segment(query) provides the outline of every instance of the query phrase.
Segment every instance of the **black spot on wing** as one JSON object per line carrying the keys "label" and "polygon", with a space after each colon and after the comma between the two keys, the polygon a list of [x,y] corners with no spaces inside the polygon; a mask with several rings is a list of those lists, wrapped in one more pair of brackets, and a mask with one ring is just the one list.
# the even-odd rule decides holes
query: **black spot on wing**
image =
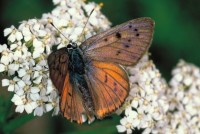
{"label": "black spot on wing", "polygon": [[116,36],[117,38],[121,38],[121,34],[118,32],[117,31]]}
{"label": "black spot on wing", "polygon": [[107,74],[105,74],[105,78],[104,82],[107,83],[108,79]]}
{"label": "black spot on wing", "polygon": [[68,91],[68,95],[71,97],[73,95],[69,92]]}
{"label": "black spot on wing", "polygon": [[115,82],[112,84],[115,86],[118,84]]}
{"label": "black spot on wing", "polygon": [[117,57],[121,52],[119,49],[116,53]]}
{"label": "black spot on wing", "polygon": [[125,48],[129,48],[131,46],[129,44],[125,44],[124,46]]}
{"label": "black spot on wing", "polygon": [[114,87],[114,92],[117,92],[118,88],[117,87],[117,83],[115,82],[113,83]]}

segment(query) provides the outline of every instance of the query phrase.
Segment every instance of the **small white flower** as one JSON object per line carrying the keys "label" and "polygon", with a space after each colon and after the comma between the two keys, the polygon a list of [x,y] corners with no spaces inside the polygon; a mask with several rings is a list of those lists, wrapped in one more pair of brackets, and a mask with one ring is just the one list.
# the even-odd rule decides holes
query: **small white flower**
{"label": "small white flower", "polygon": [[[38,37],[39,36],[41,36],[39,33],[41,33],[39,32],[43,30],[40,30],[41,25],[39,23],[35,23],[33,26],[33,30],[38,32]],[[44,33],[46,33],[45,30]],[[44,35],[43,34],[43,36],[44,36]]]}
{"label": "small white flower", "polygon": [[7,45],[5,44],[1,45],[0,46],[0,51],[2,54],[2,52],[7,50]]}
{"label": "small white flower", "polygon": [[51,103],[46,104],[46,108],[47,112],[52,110],[54,107],[54,110],[53,115],[57,115],[59,111],[59,106],[58,101],[59,103],[59,98],[57,92],[53,91],[52,91],[49,97],[49,102]]}
{"label": "small white flower", "polygon": [[0,45],[0,51],[2,55],[1,56],[1,60],[0,60],[2,64],[7,65],[11,62],[13,61],[13,56],[12,52],[8,49],[6,44],[2,45]]}
{"label": "small white flower", "polygon": [[29,25],[25,25],[22,29],[22,33],[24,37],[24,40],[27,42],[31,40],[34,36],[32,34],[30,30]]}
{"label": "small white flower", "polygon": [[20,95],[24,95],[24,94],[29,92],[30,90],[30,86],[29,85],[25,85],[27,84],[23,81],[21,80],[20,79],[17,83],[18,88],[15,87],[15,92],[16,94],[22,96]]}
{"label": "small white flower", "polygon": [[30,85],[30,81],[32,74],[32,67],[26,66],[22,66],[24,67],[20,69],[16,72],[18,72],[18,76],[27,84]]}
{"label": "small white flower", "polygon": [[[11,75],[12,75],[18,70],[19,70],[20,65],[16,63],[12,63],[8,65],[8,69],[9,69]],[[12,72],[14,73],[11,73]]]}
{"label": "small white flower", "polygon": [[132,124],[132,120],[129,119],[131,118],[125,117],[120,120],[121,125],[117,125],[118,132],[123,133],[123,132],[127,132],[127,134],[132,134],[132,128],[133,130]]}
{"label": "small white flower", "polygon": [[31,93],[33,93],[34,94],[39,92],[41,90],[37,87],[31,87]]}
{"label": "small white flower", "polygon": [[4,36],[7,36],[16,28],[12,25],[10,28],[6,28],[4,31]]}
{"label": "small white flower", "polygon": [[11,27],[4,30],[4,36],[8,36],[8,40],[12,42],[12,43],[16,41],[16,40],[19,41],[23,39],[22,33],[19,31],[13,26],[11,26]]}
{"label": "small white flower", "polygon": [[18,80],[19,82],[20,80],[20,79],[16,77],[14,77],[13,80],[3,79],[2,82],[2,86],[8,86],[8,91],[12,91],[13,92],[15,90],[19,90]]}
{"label": "small white flower", "polygon": [[46,76],[47,69],[46,68],[47,63],[43,60],[42,60],[36,65],[37,66],[33,68],[34,71],[33,78],[34,79],[33,83],[38,84],[40,84],[42,82],[42,78],[45,78]]}
{"label": "small white flower", "polygon": [[19,96],[15,94],[14,95],[11,101],[15,103],[16,106],[17,104],[16,110],[14,111],[21,113],[25,110],[28,114],[31,113],[32,113],[33,109],[32,105],[31,107],[31,102],[28,101],[25,97],[25,95],[21,96]]}
{"label": "small white flower", "polygon": [[47,92],[46,93],[48,94],[52,92],[54,89],[55,91],[55,88],[50,78],[49,80],[48,78],[47,83]]}
{"label": "small white flower", "polygon": [[34,39],[33,42],[34,49],[33,56],[34,59],[39,57],[44,51],[44,44],[40,41],[38,39]]}
{"label": "small white flower", "polygon": [[44,95],[40,95],[37,93],[35,94],[31,94],[30,97],[34,102],[36,102],[37,107],[36,107],[34,111],[34,115],[41,116],[42,116],[45,111],[46,113],[45,105],[47,104],[44,104],[48,101],[48,97]]}

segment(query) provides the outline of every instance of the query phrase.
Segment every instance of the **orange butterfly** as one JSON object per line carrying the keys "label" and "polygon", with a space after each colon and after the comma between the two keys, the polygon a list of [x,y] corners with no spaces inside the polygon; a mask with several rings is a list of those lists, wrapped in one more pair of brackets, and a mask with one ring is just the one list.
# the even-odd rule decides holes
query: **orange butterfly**
{"label": "orange butterfly", "polygon": [[60,109],[62,113],[67,119],[81,123],[84,121],[82,116],[85,114],[90,122],[94,116],[101,119],[110,114],[121,106],[125,100],[130,90],[128,77],[126,71],[119,65],[135,65],[148,49],[152,40],[154,28],[154,21],[149,18],[139,18],[127,22],[100,33],[88,39],[78,47],[75,42],[70,42],[67,47],[63,48],[51,53],[48,58],[48,62],[50,73],[50,77],[53,83],[60,93]]}

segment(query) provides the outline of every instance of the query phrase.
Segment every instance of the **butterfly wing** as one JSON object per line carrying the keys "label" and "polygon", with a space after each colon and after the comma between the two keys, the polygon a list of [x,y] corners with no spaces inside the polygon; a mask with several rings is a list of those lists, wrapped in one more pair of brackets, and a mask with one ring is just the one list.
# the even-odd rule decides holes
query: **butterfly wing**
{"label": "butterfly wing", "polygon": [[84,120],[83,116],[86,114],[85,109],[83,103],[83,101],[80,94],[79,93],[77,89],[74,89],[74,88],[70,82],[69,73],[68,73],[65,80],[63,90],[61,94],[60,105],[60,109],[63,114],[63,116],[72,121],[75,121],[80,124],[84,122]]}
{"label": "butterfly wing", "polygon": [[68,70],[69,58],[66,52],[67,52],[66,48],[63,48],[58,50],[54,52],[53,52],[49,55],[47,60],[48,62],[50,77],[55,87],[58,89],[59,93],[61,93],[63,88],[64,83],[66,75],[69,73]]}
{"label": "butterfly wing", "polygon": [[88,58],[94,60],[108,62],[112,62],[124,65],[133,65],[137,63],[139,59],[140,59],[150,46],[152,39],[154,26],[154,22],[152,19],[148,18],[138,18],[140,19],[135,19],[122,24],[118,26],[114,27],[109,30],[100,33],[90,38],[83,43],[80,47],[83,50],[85,58]]}
{"label": "butterfly wing", "polygon": [[123,68],[115,64],[111,63],[102,62],[96,61],[92,61],[87,66],[88,70],[86,72],[86,78],[88,85],[93,101],[94,107],[94,111],[96,115],[98,118],[102,118],[111,113],[121,106],[128,94],[129,90],[129,84],[127,75]]}
{"label": "butterfly wing", "polygon": [[85,113],[85,109],[83,105],[83,101],[80,94],[79,94],[78,90],[74,88],[74,87],[70,81],[70,74],[68,69],[69,59],[66,48],[62,48],[50,54],[48,58],[48,62],[50,74],[50,77],[54,85],[58,90],[61,95],[60,100],[60,109],[63,116],[72,121],[76,121],[79,123],[80,123],[84,122],[83,115]]}

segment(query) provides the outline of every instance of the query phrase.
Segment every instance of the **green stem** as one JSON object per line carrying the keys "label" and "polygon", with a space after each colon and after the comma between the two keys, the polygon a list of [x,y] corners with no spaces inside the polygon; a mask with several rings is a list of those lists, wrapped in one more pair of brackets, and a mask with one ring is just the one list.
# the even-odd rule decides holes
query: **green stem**
{"label": "green stem", "polygon": [[13,104],[11,101],[12,97],[13,97],[13,93],[11,93],[8,98],[7,105],[6,103],[4,114],[3,112],[2,118],[3,122],[6,122],[6,120],[8,116],[10,113],[11,108]]}

